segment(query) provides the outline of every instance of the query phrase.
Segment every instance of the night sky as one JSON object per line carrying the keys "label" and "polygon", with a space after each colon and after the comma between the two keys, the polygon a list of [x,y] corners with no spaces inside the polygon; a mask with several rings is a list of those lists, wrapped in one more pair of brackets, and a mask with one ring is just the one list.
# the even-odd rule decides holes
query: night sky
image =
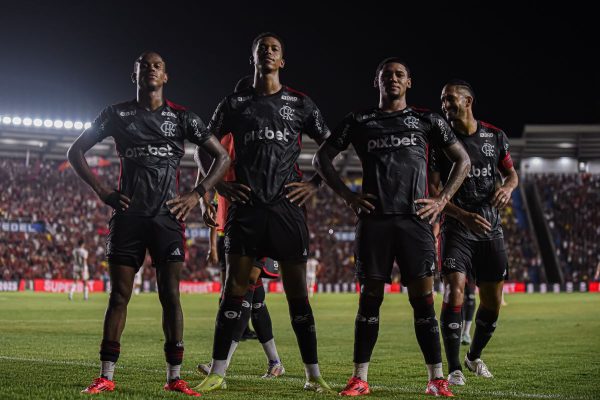
{"label": "night sky", "polygon": [[238,78],[252,72],[248,61],[252,39],[262,31],[274,31],[284,38],[286,67],[282,72],[282,82],[311,96],[319,106],[332,128],[347,112],[377,105],[378,93],[372,86],[375,66],[385,57],[398,56],[406,60],[412,72],[413,86],[408,95],[408,103],[440,111],[439,95],[444,82],[452,78],[469,80],[477,93],[476,117],[503,128],[510,137],[520,136],[525,124],[600,123],[600,68],[590,60],[598,57],[599,39],[592,11],[581,8],[576,10],[535,8],[532,4],[518,8],[461,9],[449,6],[408,7],[406,2],[361,2],[350,8],[344,3],[322,2],[217,1],[213,7],[201,2],[166,1],[161,3],[89,1],[65,2],[2,2],[0,13],[0,115],[91,120],[107,105],[135,97],[135,88],[129,79],[134,59],[145,50],[156,50],[166,60],[170,80],[166,89],[167,98],[189,107],[207,121],[221,98],[230,93]]}

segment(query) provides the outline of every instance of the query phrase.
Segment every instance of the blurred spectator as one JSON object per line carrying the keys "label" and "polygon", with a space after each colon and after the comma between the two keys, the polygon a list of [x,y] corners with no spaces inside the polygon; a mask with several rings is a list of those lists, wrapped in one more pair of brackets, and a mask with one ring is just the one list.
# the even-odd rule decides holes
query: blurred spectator
{"label": "blurred spectator", "polygon": [[542,199],[544,214],[550,228],[565,281],[575,282],[590,281],[594,276],[596,266],[600,260],[599,248],[600,228],[600,176],[587,173],[578,174],[541,174],[535,175],[535,180]]}

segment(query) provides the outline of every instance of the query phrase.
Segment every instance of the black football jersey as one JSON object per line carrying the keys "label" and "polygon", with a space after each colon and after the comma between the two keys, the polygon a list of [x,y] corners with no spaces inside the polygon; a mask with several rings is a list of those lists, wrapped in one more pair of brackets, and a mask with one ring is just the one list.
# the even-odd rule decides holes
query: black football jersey
{"label": "black football jersey", "polygon": [[[462,142],[471,160],[471,170],[451,200],[458,207],[470,212],[478,213],[491,223],[493,230],[484,234],[475,234],[455,219],[449,216],[445,218],[443,229],[455,231],[472,240],[488,240],[503,237],[499,210],[491,205],[494,193],[501,184],[500,169],[510,168],[512,164],[510,156],[508,139],[502,130],[479,120],[477,130],[473,135],[464,135],[456,132],[457,138]],[[440,173],[443,185],[447,180],[452,165],[445,155],[435,151],[431,155],[431,169]]]}
{"label": "black football jersey", "polygon": [[106,107],[95,120],[89,130],[93,131],[98,142],[109,136],[113,137],[121,165],[118,190],[131,199],[130,207],[125,211],[116,210],[115,212],[143,216],[152,216],[169,213],[165,202],[176,197],[178,192],[178,169],[180,161],[185,153],[184,140],[188,140],[198,145],[202,144],[210,135],[203,121],[196,115],[183,107],[166,100],[161,107],[153,111],[146,110],[134,100]]}
{"label": "black football jersey", "polygon": [[450,127],[441,116],[428,110],[408,107],[401,111],[393,112],[385,112],[377,108],[347,115],[328,140],[328,144],[341,151],[345,150],[351,143],[361,161],[363,172],[362,192],[377,196],[377,200],[370,200],[376,206],[375,214],[415,214],[418,208],[414,201],[428,195],[427,181],[428,159],[431,147],[446,147],[456,142],[456,138]]}
{"label": "black football jersey", "polygon": [[252,87],[228,96],[219,104],[209,124],[208,130],[219,139],[228,133],[232,134],[235,154],[234,163],[236,182],[249,186],[252,191],[250,197],[253,204],[273,204],[283,199],[286,193],[285,184],[301,181],[302,174],[297,164],[301,149],[303,132],[313,139],[323,139],[328,136],[329,131],[318,108],[312,100],[304,94],[285,86],[275,94],[260,97]]}

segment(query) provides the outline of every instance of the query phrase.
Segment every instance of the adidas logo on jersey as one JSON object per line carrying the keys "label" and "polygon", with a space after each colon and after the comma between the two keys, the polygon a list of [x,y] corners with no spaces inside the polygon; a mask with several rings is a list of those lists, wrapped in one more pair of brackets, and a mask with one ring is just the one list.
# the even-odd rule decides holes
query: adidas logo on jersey
{"label": "adidas logo on jersey", "polygon": [[394,135],[386,136],[381,137],[369,140],[367,146],[369,152],[374,150],[387,149],[397,147],[417,146],[417,143],[415,134],[411,134],[410,138],[408,137],[399,137]]}
{"label": "adidas logo on jersey", "polygon": [[169,255],[176,256],[181,256],[182,254],[179,248],[177,248]]}

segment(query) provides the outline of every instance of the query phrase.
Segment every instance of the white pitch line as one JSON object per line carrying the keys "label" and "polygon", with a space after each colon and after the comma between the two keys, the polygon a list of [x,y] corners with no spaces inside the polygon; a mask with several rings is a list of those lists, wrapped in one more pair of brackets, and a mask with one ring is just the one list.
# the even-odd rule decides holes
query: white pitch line
{"label": "white pitch line", "polygon": [[[469,394],[479,395],[483,398],[488,397],[507,397],[518,398],[541,399],[558,399],[581,400],[594,400],[593,396],[574,397],[570,396],[566,397],[556,394],[544,394],[526,393],[514,391],[484,391],[469,387]],[[59,365],[70,365],[95,368],[100,367],[98,362],[93,363],[91,362],[66,360],[56,360],[37,358],[30,358],[6,356],[0,355],[0,360],[37,363]],[[371,385],[371,388],[406,393],[414,393],[420,391],[421,388],[405,386],[389,385]],[[143,372],[164,373],[164,369],[153,369],[128,367],[122,365],[115,365],[116,369],[132,370]],[[236,375],[230,377],[231,380],[252,381],[256,381],[257,376],[251,375]],[[283,376],[276,379],[277,382],[293,382],[303,384],[306,380],[297,378]],[[196,370],[184,370],[183,373],[190,375],[196,374]],[[332,386],[341,388],[346,385],[343,383],[331,383]]]}

